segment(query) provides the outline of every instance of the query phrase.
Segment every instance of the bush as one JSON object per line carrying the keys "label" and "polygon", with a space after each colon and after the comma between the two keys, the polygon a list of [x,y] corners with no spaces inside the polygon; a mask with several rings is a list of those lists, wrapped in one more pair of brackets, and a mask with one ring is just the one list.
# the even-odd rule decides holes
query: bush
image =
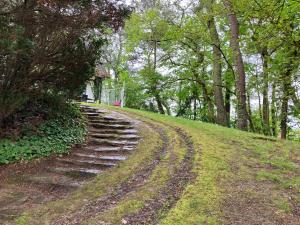
{"label": "bush", "polygon": [[[0,0],[0,129],[6,127],[14,115],[28,103],[32,98],[49,92],[56,93],[62,93],[69,98],[77,98],[82,92],[87,81],[95,75],[95,67],[105,41],[108,28],[116,30],[122,25],[124,17],[130,12],[126,7],[111,1],[73,0],[75,1],[39,1],[35,0],[27,1],[22,1]],[[66,14],[63,9],[73,9]]]}
{"label": "bush", "polygon": [[60,154],[67,153],[72,145],[82,143],[84,140],[86,132],[86,124],[79,110],[78,106],[69,103],[61,110],[51,115],[51,118],[39,126],[34,135],[29,131],[22,136],[18,140],[14,141],[8,139],[0,140],[0,164],[6,164],[22,160],[31,160],[37,158],[48,156],[52,154]]}

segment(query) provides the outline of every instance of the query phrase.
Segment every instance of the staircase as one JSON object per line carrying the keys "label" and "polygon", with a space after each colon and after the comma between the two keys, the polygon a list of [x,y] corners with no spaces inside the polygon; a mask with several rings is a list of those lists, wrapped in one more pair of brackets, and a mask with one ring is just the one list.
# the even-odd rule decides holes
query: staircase
{"label": "staircase", "polygon": [[[132,122],[117,115],[109,115],[108,111],[105,112],[93,107],[81,106],[82,113],[85,115],[88,121],[88,133],[87,142],[82,146],[73,150],[69,155],[59,158],[51,165],[47,168],[49,173],[55,174],[54,176],[49,174],[49,177],[56,177],[53,184],[76,187],[81,185],[85,180],[85,178],[88,178],[98,174],[107,169],[117,166],[119,162],[126,160],[128,156],[137,146],[139,138]],[[43,179],[35,179],[35,183],[39,180],[43,183]],[[49,180],[45,181],[49,183]]]}
{"label": "staircase", "polygon": [[84,146],[73,151],[66,157],[59,158],[57,164],[48,168],[55,172],[70,173],[77,177],[81,175],[86,176],[92,175],[100,173],[104,170],[118,165],[119,162],[126,160],[128,155],[133,151],[138,143],[139,136],[137,135],[137,131],[131,122],[123,118],[110,116],[107,113],[96,108],[82,106],[81,108],[88,121],[88,137],[87,142]]}
{"label": "staircase", "polygon": [[53,157],[32,163],[32,167],[26,168],[26,163],[24,170],[18,172],[18,174],[13,174],[6,180],[0,183],[0,224],[5,224],[5,222],[12,220],[21,212],[26,208],[56,199],[62,198],[71,191],[76,189],[98,174],[108,169],[118,166],[119,163],[127,159],[129,155],[134,151],[140,138],[137,133],[138,122],[135,121],[119,113],[85,106],[80,107],[88,122],[88,132],[86,144],[72,148],[69,154],[61,157]]}

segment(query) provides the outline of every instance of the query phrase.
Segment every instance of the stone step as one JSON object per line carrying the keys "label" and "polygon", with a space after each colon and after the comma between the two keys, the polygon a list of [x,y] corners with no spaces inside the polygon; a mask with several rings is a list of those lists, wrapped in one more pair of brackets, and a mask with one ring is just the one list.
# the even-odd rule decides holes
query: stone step
{"label": "stone step", "polygon": [[125,151],[131,151],[135,150],[135,147],[137,146],[133,145],[127,145],[129,146],[124,146],[122,150]]}
{"label": "stone step", "polygon": [[94,168],[74,167],[62,167],[64,166],[60,167],[48,168],[49,170],[60,173],[73,173],[75,172],[81,174],[88,174],[95,175],[100,173],[104,170]]}
{"label": "stone step", "polygon": [[87,150],[96,152],[101,153],[126,153],[131,152],[136,148],[133,146],[129,146],[117,147],[109,146],[111,147],[105,146],[100,147],[94,146],[93,146],[86,147]]}
{"label": "stone step", "polygon": [[98,109],[86,109],[88,110],[83,110],[81,111],[83,115],[84,114],[89,114],[90,112],[90,114],[94,113],[98,113],[99,115],[102,114],[100,115],[105,116],[106,112],[104,111],[102,111]]}
{"label": "stone step", "polygon": [[109,124],[116,125],[114,124],[125,125],[131,125],[131,122],[123,120],[106,120],[100,117],[99,118],[95,118],[89,119],[89,123],[93,124],[94,123]]}
{"label": "stone step", "polygon": [[89,143],[91,143],[97,145],[115,146],[123,146],[128,142],[124,140],[123,141],[119,140],[103,139],[93,138],[89,138]]}
{"label": "stone step", "polygon": [[94,118],[94,117],[98,118],[100,115],[100,113],[96,112],[83,112],[82,114],[90,118]]}
{"label": "stone step", "polygon": [[121,117],[115,117],[106,115],[102,115],[102,117],[101,118],[106,121],[125,121],[129,123],[131,123],[131,122]]}
{"label": "stone step", "polygon": [[114,156],[101,156],[100,159],[105,160],[111,161],[109,160],[114,161],[124,161],[128,158],[127,157],[118,155]]}
{"label": "stone step", "polygon": [[103,152],[118,152],[122,151],[122,147],[105,146],[103,146],[99,147],[95,146],[89,146],[85,148],[88,150],[89,150],[102,153]]}
{"label": "stone step", "polygon": [[84,113],[92,113],[97,112],[97,110],[92,108],[81,108],[81,112]]}
{"label": "stone step", "polygon": [[104,115],[101,117],[105,120],[111,121],[120,120],[124,120],[122,118],[110,116],[108,115]]}
{"label": "stone step", "polygon": [[85,105],[81,105],[80,108],[82,110],[97,110],[97,108],[90,106]]}
{"label": "stone step", "polygon": [[127,135],[133,135],[138,133],[137,130],[133,129],[115,130],[117,129],[106,129],[108,128],[104,129],[90,128],[89,129],[88,128],[89,134],[110,134]]}
{"label": "stone step", "polygon": [[89,143],[97,145],[115,146],[121,146],[119,147],[126,145],[137,145],[138,143],[137,141],[131,140],[118,140],[104,139],[94,138],[90,138],[89,141]]}
{"label": "stone step", "polygon": [[73,151],[72,156],[83,157],[88,157],[101,160],[109,160],[102,157],[110,156],[114,157],[115,156],[120,156],[120,160],[116,160],[118,161],[122,161],[121,159],[125,158],[126,159],[130,153],[131,152],[125,151],[120,150],[122,149],[116,149],[116,151],[104,151],[104,152],[99,151],[95,151],[92,148],[88,149],[84,149],[83,152],[81,148],[81,151],[74,152]]}
{"label": "stone step", "polygon": [[73,158],[63,158],[58,160],[64,163],[72,164],[73,165],[77,165],[84,168],[106,168],[116,166],[116,163],[109,162],[105,162],[101,160],[91,159]]}
{"label": "stone step", "polygon": [[109,139],[113,140],[111,139],[118,140],[138,140],[139,138],[140,137],[134,134],[127,134],[123,135],[115,134],[109,134],[111,133],[107,134],[103,133],[104,134],[95,133],[91,133],[90,136],[94,138],[101,139]]}
{"label": "stone step", "polygon": [[131,129],[134,127],[131,125],[124,125],[114,124],[98,123],[90,123],[90,127],[91,126],[95,128],[104,129],[118,129],[120,130]]}
{"label": "stone step", "polygon": [[87,158],[96,160],[113,161],[123,161],[127,159],[127,157],[126,156],[118,155],[112,155],[106,156],[94,154],[86,153],[74,153],[73,155],[77,156],[78,157]]}

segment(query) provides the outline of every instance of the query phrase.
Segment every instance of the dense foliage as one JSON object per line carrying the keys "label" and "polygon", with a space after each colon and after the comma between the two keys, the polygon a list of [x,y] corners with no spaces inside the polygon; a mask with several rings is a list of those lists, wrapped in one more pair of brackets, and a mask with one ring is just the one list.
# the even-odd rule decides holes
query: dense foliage
{"label": "dense foliage", "polygon": [[[111,41],[111,46],[105,55],[114,55],[116,65],[107,60],[107,66],[112,69],[122,83],[126,81],[127,88],[126,103],[127,107],[141,108],[203,121],[269,135],[278,136],[280,131],[282,138],[295,134],[292,130],[299,129],[300,107],[299,95],[300,29],[300,2],[295,0],[265,0],[259,1],[253,0],[226,0],[218,1],[212,0],[190,1],[164,0],[150,2],[141,0],[136,2],[136,10],[126,22],[124,33],[120,32]],[[121,44],[115,45],[116,40],[120,40]]]}
{"label": "dense foliage", "polygon": [[22,135],[15,140],[5,139],[0,140],[0,164],[4,164],[22,160],[30,160],[36,158],[47,156],[54,153],[57,154],[62,154],[67,152],[72,145],[78,144],[83,142],[85,138],[86,126],[79,109],[77,106],[70,103],[64,106],[56,111],[52,110],[47,112],[48,120],[46,120],[37,127],[30,125],[23,124],[22,131]]}
{"label": "dense foliage", "polygon": [[97,0],[95,1],[78,0],[74,1],[68,0],[63,1],[49,0],[34,0],[16,1],[4,0],[0,2],[0,106],[0,128],[6,125],[6,121],[26,104],[41,95],[52,93],[58,93],[65,96],[66,99],[77,97],[82,91],[87,80],[94,75],[95,66],[100,53],[100,48],[104,43],[104,34],[108,28],[116,29],[122,25],[122,20],[127,11],[116,1]]}

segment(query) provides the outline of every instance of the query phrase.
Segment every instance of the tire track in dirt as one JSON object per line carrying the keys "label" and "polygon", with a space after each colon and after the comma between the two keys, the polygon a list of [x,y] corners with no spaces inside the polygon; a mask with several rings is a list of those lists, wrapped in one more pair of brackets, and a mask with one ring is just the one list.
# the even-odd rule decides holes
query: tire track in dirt
{"label": "tire track in dirt", "polygon": [[151,175],[156,166],[158,165],[162,158],[166,155],[169,144],[169,139],[167,134],[165,130],[162,126],[157,127],[153,124],[148,122],[142,121],[146,124],[152,129],[159,133],[160,137],[162,141],[162,145],[160,149],[154,153],[155,155],[151,163],[142,168],[141,170],[136,173],[127,181],[121,184],[110,193],[100,198],[90,202],[85,205],[81,210],[65,216],[50,224],[57,225],[77,225],[81,224],[86,220],[111,208],[118,204],[123,198],[127,194],[136,190],[145,183]]}
{"label": "tire track in dirt", "polygon": [[124,218],[125,223],[130,225],[139,224],[137,225],[145,224],[149,225],[152,224],[158,224],[161,219],[161,214],[170,210],[176,203],[180,198],[187,184],[193,181],[196,176],[192,173],[193,166],[194,152],[195,154],[193,142],[190,137],[183,130],[179,128],[175,128],[168,125],[168,126],[176,131],[179,136],[186,146],[187,152],[180,166],[176,169],[174,174],[172,174],[171,178],[164,187],[154,198],[150,200],[145,202],[145,206],[138,212],[134,214],[128,216]]}

